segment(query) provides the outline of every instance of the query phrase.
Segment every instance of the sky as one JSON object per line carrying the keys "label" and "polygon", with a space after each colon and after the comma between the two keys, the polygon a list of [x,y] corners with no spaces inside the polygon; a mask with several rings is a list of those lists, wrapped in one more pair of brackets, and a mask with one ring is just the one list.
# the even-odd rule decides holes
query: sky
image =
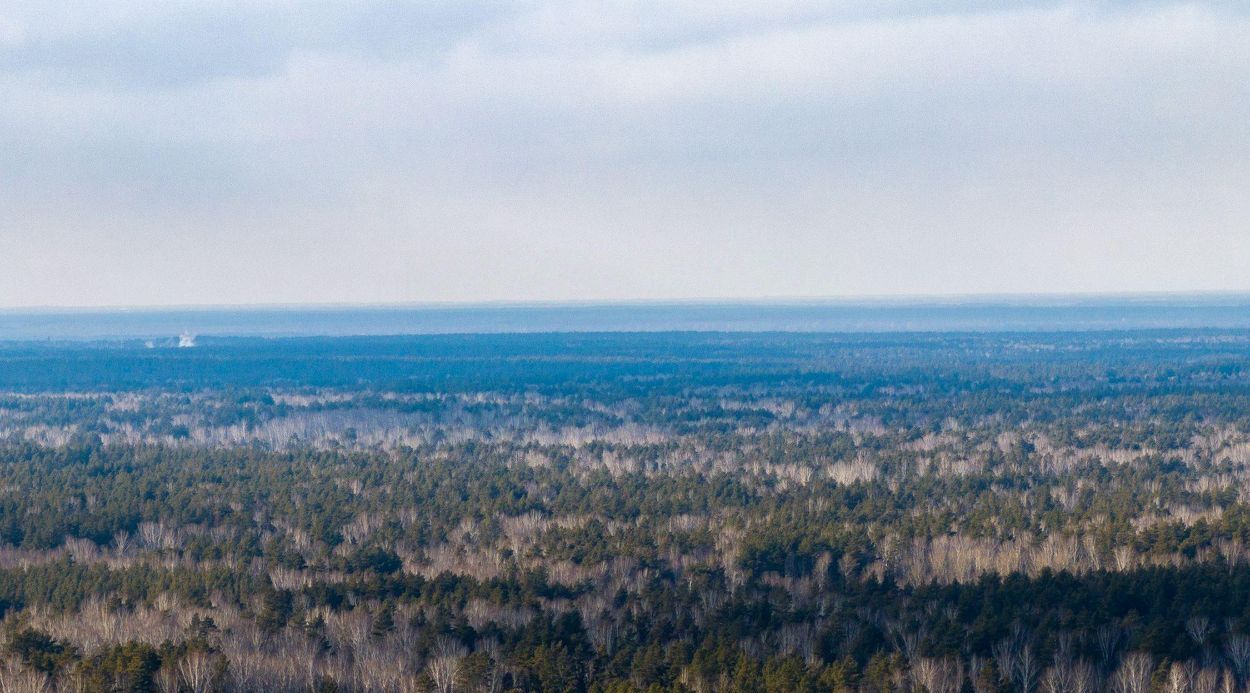
{"label": "sky", "polygon": [[9,0],[0,4],[0,307],[775,298],[968,294],[1250,291],[1250,3],[963,1],[654,0],[400,1]]}

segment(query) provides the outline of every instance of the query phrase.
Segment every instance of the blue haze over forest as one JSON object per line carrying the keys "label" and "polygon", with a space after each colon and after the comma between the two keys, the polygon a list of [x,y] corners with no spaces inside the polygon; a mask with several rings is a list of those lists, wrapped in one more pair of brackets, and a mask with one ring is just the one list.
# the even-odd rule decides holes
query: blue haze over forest
{"label": "blue haze over forest", "polygon": [[451,305],[282,307],[218,307],[91,310],[81,309],[0,311],[0,341],[171,338],[178,335],[275,337],[478,333],[680,331],[881,332],[934,331],[1063,331],[1139,329],[1250,329],[1250,295],[1156,296],[1032,297],[947,299],[758,302],[712,302],[556,303]]}

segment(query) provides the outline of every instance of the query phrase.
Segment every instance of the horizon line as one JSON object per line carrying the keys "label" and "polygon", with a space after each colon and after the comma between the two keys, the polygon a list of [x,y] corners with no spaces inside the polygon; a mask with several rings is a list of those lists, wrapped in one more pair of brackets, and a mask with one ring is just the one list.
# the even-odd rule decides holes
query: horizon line
{"label": "horizon line", "polygon": [[1232,299],[1250,301],[1250,290],[1188,290],[1184,291],[1041,292],[949,293],[917,294],[860,294],[833,296],[680,297],[666,298],[543,299],[530,300],[510,299],[374,302],[292,302],[63,305],[50,304],[42,305],[0,306],[0,314],[152,312],[271,311],[304,310],[318,311],[427,309],[438,310],[510,308],[576,308],[661,306],[674,307],[729,306],[740,305],[785,307],[789,306],[924,305],[983,305],[1006,304],[1042,306],[1065,301],[1122,301],[1131,302],[1157,300],[1170,301],[1190,299]]}

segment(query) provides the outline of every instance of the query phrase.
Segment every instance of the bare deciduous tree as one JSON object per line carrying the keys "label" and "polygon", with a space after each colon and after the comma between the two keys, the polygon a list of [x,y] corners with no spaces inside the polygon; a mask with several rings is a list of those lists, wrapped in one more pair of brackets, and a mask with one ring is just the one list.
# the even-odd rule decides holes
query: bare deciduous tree
{"label": "bare deciduous tree", "polygon": [[994,646],[993,653],[996,664],[1002,677],[1012,682],[1021,693],[1031,693],[1038,688],[1043,670],[1043,666],[1023,629],[1018,627],[1014,629],[1013,636],[1000,642]]}
{"label": "bare deciduous tree", "polygon": [[52,683],[44,674],[21,667],[18,663],[9,661],[0,665],[0,693],[53,693]]}
{"label": "bare deciduous tree", "polygon": [[1047,668],[1042,678],[1041,689],[1047,693],[1091,693],[1097,688],[1097,676],[1092,666],[1084,660],[1074,660],[1067,657],[1057,656],[1053,665]]}
{"label": "bare deciduous tree", "polygon": [[1150,688],[1151,675],[1154,667],[1154,661],[1150,655],[1140,652],[1134,652],[1125,655],[1121,660],[1119,666],[1111,677],[1111,690],[1115,693],[1146,693]]}
{"label": "bare deciduous tree", "polygon": [[1165,688],[1166,693],[1192,693],[1198,673],[1198,667],[1191,661],[1173,663],[1168,672]]}
{"label": "bare deciduous tree", "polygon": [[457,690],[462,662],[467,653],[466,649],[459,642],[443,639],[438,642],[427,665],[428,672],[438,693],[453,693]]}
{"label": "bare deciduous tree", "polygon": [[1232,671],[1225,669],[1222,674],[1218,689],[1219,693],[1240,693],[1241,689]]}
{"label": "bare deciduous tree", "polygon": [[217,673],[219,669],[217,658],[203,651],[195,650],[184,656],[178,663],[178,672],[187,689],[194,693],[207,693],[215,689]]}
{"label": "bare deciduous tree", "polygon": [[1250,637],[1239,634],[1233,634],[1226,639],[1224,649],[1226,657],[1238,682],[1244,682],[1250,670]]}
{"label": "bare deciduous tree", "polygon": [[1209,618],[1202,616],[1196,616],[1188,619],[1185,625],[1186,631],[1195,644],[1201,647],[1205,646],[1207,642],[1214,630],[1214,627]]}
{"label": "bare deciduous tree", "polygon": [[1109,669],[1111,664],[1118,649],[1122,633],[1120,628],[1111,624],[1106,624],[1098,628],[1096,634],[1096,641],[1103,667]]}
{"label": "bare deciduous tree", "polygon": [[918,658],[913,666],[913,676],[919,686],[929,693],[959,693],[962,687],[965,676],[963,663],[960,659],[953,657],[945,658]]}
{"label": "bare deciduous tree", "polygon": [[1220,669],[1215,667],[1203,667],[1198,673],[1193,683],[1193,693],[1218,693],[1220,685]]}

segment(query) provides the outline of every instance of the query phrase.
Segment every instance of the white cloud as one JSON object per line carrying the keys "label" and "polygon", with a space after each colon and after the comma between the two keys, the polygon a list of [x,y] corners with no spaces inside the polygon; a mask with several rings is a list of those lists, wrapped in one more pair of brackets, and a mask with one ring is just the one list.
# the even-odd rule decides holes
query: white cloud
{"label": "white cloud", "polygon": [[1240,228],[1250,202],[1250,18],[1232,5],[911,3],[691,2],[580,3],[538,0],[512,4],[342,4],[315,11],[296,3],[121,3],[70,5],[59,17],[31,11],[32,5],[1,10],[0,80],[0,304],[432,300],[1165,289],[1250,289],[1240,267],[1250,256],[1250,235]]}

